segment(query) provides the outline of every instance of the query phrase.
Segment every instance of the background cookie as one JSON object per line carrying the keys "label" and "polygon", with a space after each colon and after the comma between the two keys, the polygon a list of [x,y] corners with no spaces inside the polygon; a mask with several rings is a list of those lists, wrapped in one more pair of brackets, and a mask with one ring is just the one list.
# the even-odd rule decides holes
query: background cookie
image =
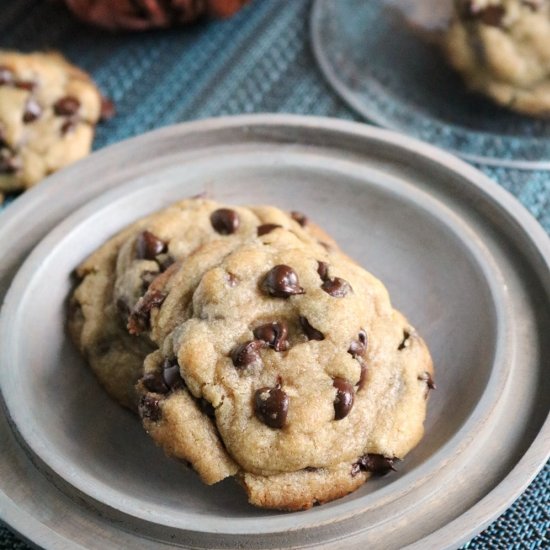
{"label": "background cookie", "polygon": [[529,115],[550,116],[550,2],[546,0],[455,0],[455,10],[453,20],[444,38],[444,48],[450,62],[463,76],[469,88],[488,96],[501,105]]}
{"label": "background cookie", "polygon": [[57,170],[87,155],[90,150],[94,134],[94,128],[103,113],[109,114],[98,90],[87,74],[69,63],[61,55],[54,53],[40,53],[24,54],[0,50],[0,193],[19,191],[26,189]]}

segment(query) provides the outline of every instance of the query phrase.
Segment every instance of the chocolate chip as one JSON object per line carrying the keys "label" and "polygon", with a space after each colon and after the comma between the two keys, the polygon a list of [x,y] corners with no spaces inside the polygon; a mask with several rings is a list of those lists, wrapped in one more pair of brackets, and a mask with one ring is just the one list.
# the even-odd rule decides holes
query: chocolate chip
{"label": "chocolate chip", "polygon": [[254,329],[253,333],[255,338],[264,342],[278,352],[285,351],[289,348],[289,343],[287,339],[288,335],[288,328],[286,322],[281,321],[279,322],[274,322],[262,325]]}
{"label": "chocolate chip", "polygon": [[361,329],[358,334],[357,340],[353,340],[350,344],[348,351],[353,357],[356,357],[363,354],[366,350],[367,346],[367,336],[365,330]]}
{"label": "chocolate chip", "polygon": [[326,279],[320,287],[331,296],[337,298],[341,298],[346,296],[352,289],[349,283],[343,279],[338,277],[331,279]]}
{"label": "chocolate chip", "polygon": [[503,6],[491,5],[481,8],[474,4],[473,0],[462,0],[460,4],[460,9],[463,16],[470,19],[479,19],[484,25],[499,27],[501,25],[506,12],[505,8]]}
{"label": "chocolate chip", "polygon": [[359,459],[352,467],[351,475],[353,476],[357,475],[360,471],[365,471],[370,472],[376,475],[384,475],[391,471],[395,471],[394,464],[395,458],[389,458],[379,454],[367,454],[359,458]]}
{"label": "chocolate chip", "polygon": [[21,167],[20,162],[17,157],[15,157],[13,152],[7,148],[2,148],[0,151],[0,174],[11,174],[17,172]]}
{"label": "chocolate chip", "polygon": [[296,272],[290,267],[286,265],[275,265],[266,275],[263,282],[264,289],[272,296],[276,297],[287,298],[292,295],[304,294],[305,292],[303,288],[299,286],[299,281]]}
{"label": "chocolate chip", "polygon": [[180,368],[178,363],[176,359],[170,359],[166,358],[163,363],[162,369],[162,375],[164,383],[173,391],[184,388],[185,387],[185,383],[180,373]]}
{"label": "chocolate chip", "polygon": [[78,111],[80,107],[80,101],[76,98],[72,96],[65,96],[55,102],[54,107],[54,111],[56,115],[61,116],[71,116],[75,115]]}
{"label": "chocolate chip", "polygon": [[285,424],[289,406],[289,399],[286,393],[277,386],[273,388],[264,387],[256,391],[254,401],[255,411],[256,415],[263,423],[272,428],[281,429]]}
{"label": "chocolate chip", "polygon": [[148,328],[149,324],[151,310],[156,307],[160,307],[167,296],[158,290],[153,291],[147,291],[145,295],[140,298],[130,314],[128,321],[128,331],[132,334],[139,334]]}
{"label": "chocolate chip", "polygon": [[418,380],[421,381],[425,382],[427,387],[425,395],[426,399],[427,398],[430,390],[435,390],[437,387],[430,373],[426,371],[422,375],[418,376]]}
{"label": "chocolate chip", "polygon": [[502,25],[502,22],[506,13],[505,8],[501,6],[492,5],[487,7],[480,12],[478,16],[483,24],[490,26],[499,27]]}
{"label": "chocolate chip", "polygon": [[32,122],[40,117],[42,113],[42,109],[38,103],[35,99],[31,97],[27,101],[25,106],[25,110],[23,114],[23,122],[28,123]]}
{"label": "chocolate chip", "polygon": [[309,322],[306,317],[300,315],[299,321],[302,328],[309,340],[314,340],[321,341],[325,339],[323,333],[313,327]]}
{"label": "chocolate chip", "polygon": [[231,209],[222,208],[215,211],[211,214],[210,219],[212,225],[216,232],[223,235],[229,235],[234,233],[238,229],[240,222],[237,212]]}
{"label": "chocolate chip", "polygon": [[282,227],[281,225],[277,224],[269,223],[271,224],[264,224],[257,227],[257,234],[258,236],[262,236],[269,233],[274,230]]}
{"label": "chocolate chip", "polygon": [[260,360],[259,352],[266,344],[260,340],[253,340],[238,345],[231,351],[231,358],[234,366],[238,368],[244,368],[254,364],[259,364]]}
{"label": "chocolate chip", "polygon": [[408,347],[409,347],[411,334],[407,330],[403,330],[403,338],[399,345],[397,349],[400,351]]}
{"label": "chocolate chip", "polygon": [[136,257],[139,259],[155,260],[156,256],[166,251],[166,243],[149,231],[146,230],[139,234],[136,241]]}
{"label": "chocolate chip", "polygon": [[105,97],[101,97],[100,120],[105,121],[111,119],[116,113],[115,105],[112,101]]}
{"label": "chocolate chip", "polygon": [[333,381],[333,385],[337,390],[335,399],[334,400],[335,420],[340,420],[347,416],[353,407],[354,399],[354,389],[351,383],[342,378],[335,378]]}
{"label": "chocolate chip", "polygon": [[170,389],[164,380],[163,373],[161,372],[151,372],[145,374],[142,379],[142,383],[148,391],[161,394],[165,394],[169,392]]}
{"label": "chocolate chip", "polygon": [[198,402],[201,409],[203,413],[207,415],[210,418],[214,419],[215,417],[215,410],[213,406],[210,402],[203,398],[200,398]]}
{"label": "chocolate chip", "polygon": [[66,119],[61,126],[60,131],[61,135],[63,136],[75,130],[76,125],[76,121],[72,119]]}
{"label": "chocolate chip", "polygon": [[307,466],[309,467],[305,467],[304,470],[308,472],[313,472],[318,471],[319,468],[315,467]]}
{"label": "chocolate chip", "polygon": [[139,404],[138,411],[141,418],[144,419],[146,418],[154,422],[156,422],[160,420],[162,416],[162,412],[160,406],[160,400],[157,398],[150,395],[144,395],[141,399]]}
{"label": "chocolate chip", "polygon": [[0,85],[4,85],[11,84],[14,82],[14,74],[12,70],[5,66],[0,66]]}
{"label": "chocolate chip", "polygon": [[238,283],[238,278],[232,273],[228,272],[226,275],[226,279],[230,287],[235,287]]}
{"label": "chocolate chip", "polygon": [[33,91],[34,91],[36,87],[36,83],[31,81],[17,81],[15,84],[16,88],[32,92]]}
{"label": "chocolate chip", "polygon": [[292,211],[291,214],[291,218],[297,222],[302,227],[306,225],[308,220],[306,216],[302,213],[298,211]]}
{"label": "chocolate chip", "polygon": [[322,281],[323,281],[327,280],[328,276],[328,265],[326,262],[318,261],[318,265],[317,272]]}

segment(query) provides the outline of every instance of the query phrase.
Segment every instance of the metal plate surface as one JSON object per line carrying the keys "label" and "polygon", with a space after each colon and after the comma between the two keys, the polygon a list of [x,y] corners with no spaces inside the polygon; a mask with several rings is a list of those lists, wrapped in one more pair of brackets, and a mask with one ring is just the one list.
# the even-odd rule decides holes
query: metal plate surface
{"label": "metal plate surface", "polygon": [[[0,385],[8,416],[0,418],[0,508],[3,520],[32,541],[46,547],[149,547],[170,544],[201,548],[362,547],[367,543],[392,548],[407,545],[453,547],[480,530],[518,495],[548,458],[550,383],[542,368],[550,363],[550,344],[543,336],[550,328],[549,238],[515,199],[474,169],[451,156],[407,138],[359,124],[316,118],[263,115],[203,121],[167,128],[111,147],[60,173],[19,199],[0,218],[0,239],[4,248],[0,287],[4,301],[0,322]],[[63,327],[71,270],[110,235],[142,215],[204,190],[218,200],[238,204],[268,203],[303,211],[334,235],[348,253],[385,282],[395,303],[426,338],[434,357],[438,387],[430,400],[426,437],[407,458],[396,475],[372,481],[348,497],[303,513],[282,514],[252,509],[238,487],[229,480],[209,489],[154,447],[134,418],[107,398],[68,341]]]}

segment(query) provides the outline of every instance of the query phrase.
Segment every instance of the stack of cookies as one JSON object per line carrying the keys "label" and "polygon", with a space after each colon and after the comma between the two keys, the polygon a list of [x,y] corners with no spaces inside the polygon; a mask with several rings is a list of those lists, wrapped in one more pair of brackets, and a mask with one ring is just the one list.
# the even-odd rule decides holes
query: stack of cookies
{"label": "stack of cookies", "polygon": [[76,269],[79,283],[70,301],[69,326],[72,337],[107,392],[121,404],[139,413],[145,430],[168,455],[186,462],[208,485],[233,475],[242,484],[252,505],[285,510],[301,510],[342,496],[360,487],[370,475],[386,473],[414,447],[422,437],[428,392],[434,387],[432,364],[426,345],[406,319],[392,307],[384,285],[338,249],[334,241],[302,215],[267,206],[227,207],[201,197],[181,202],[141,220],[112,238]]}

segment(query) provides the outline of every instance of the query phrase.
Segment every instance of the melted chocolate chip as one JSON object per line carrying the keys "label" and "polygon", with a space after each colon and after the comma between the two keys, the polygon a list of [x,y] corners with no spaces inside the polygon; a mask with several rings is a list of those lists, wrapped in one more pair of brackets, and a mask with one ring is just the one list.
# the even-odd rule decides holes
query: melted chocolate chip
{"label": "melted chocolate chip", "polygon": [[211,214],[210,219],[212,225],[216,232],[223,235],[229,235],[234,233],[238,228],[240,224],[240,220],[237,212],[231,209],[223,208],[215,211]]}
{"label": "melted chocolate chip", "polygon": [[391,471],[395,471],[394,464],[395,458],[389,458],[379,454],[367,454],[359,458],[359,459],[356,463],[352,465],[351,475],[353,476],[357,475],[360,471],[365,471],[370,472],[376,475],[384,475]]}
{"label": "melted chocolate chip", "polygon": [[257,227],[257,234],[258,236],[262,236],[269,233],[274,230],[282,227],[281,225],[277,224],[269,223],[271,224],[264,224]]}
{"label": "melted chocolate chip", "polygon": [[350,344],[348,351],[354,358],[360,355],[363,355],[366,350],[367,346],[367,336],[365,330],[361,329],[358,334],[357,340],[353,340]]}
{"label": "melted chocolate chip", "polygon": [[180,373],[180,368],[178,363],[176,359],[170,359],[166,358],[163,363],[162,369],[162,375],[164,383],[173,391],[184,388],[185,387],[185,383]]}
{"label": "melted chocolate chip", "polygon": [[303,288],[299,286],[299,281],[296,272],[290,267],[286,265],[275,265],[266,275],[263,282],[263,287],[271,296],[283,298],[287,298],[292,295],[304,294],[305,292]]}
{"label": "melted chocolate chip", "polygon": [[406,348],[410,345],[410,340],[411,334],[407,330],[403,330],[403,338],[399,345],[397,349],[400,351]]}
{"label": "melted chocolate chip", "polygon": [[156,422],[160,420],[162,416],[162,412],[160,406],[160,400],[150,395],[145,395],[141,398],[138,409],[139,414],[142,419],[146,418],[154,422]]}
{"label": "melted chocolate chip", "polygon": [[260,340],[252,340],[236,346],[231,353],[231,358],[234,366],[238,368],[244,368],[254,364],[259,364],[260,360],[260,356],[259,352],[266,344]]}
{"label": "melted chocolate chip", "polygon": [[214,419],[215,417],[215,409],[211,403],[205,399],[204,398],[200,398],[198,402],[201,409],[203,413],[207,415],[210,418]]}
{"label": "melted chocolate chip", "polygon": [[491,5],[481,8],[477,6],[470,0],[462,0],[461,5],[461,11],[463,16],[470,19],[478,19],[484,24],[490,26],[500,27],[504,18],[506,11],[503,6]]}
{"label": "melted chocolate chip", "polygon": [[139,259],[155,260],[156,256],[166,251],[167,246],[166,243],[152,233],[146,230],[139,234],[136,241],[136,257]]}
{"label": "melted chocolate chip", "polygon": [[320,287],[331,296],[336,298],[340,298],[344,297],[352,290],[350,284],[342,278],[336,277],[332,279],[326,279]]}
{"label": "melted chocolate chip", "polygon": [[169,392],[170,389],[165,382],[163,376],[162,372],[151,372],[145,374],[142,379],[142,383],[148,391],[161,394],[165,394]]}
{"label": "melted chocolate chip", "polygon": [[225,278],[229,286],[233,288],[234,287],[238,284],[238,279],[233,273],[227,272],[225,276]]}
{"label": "melted chocolate chip", "polygon": [[300,324],[305,334],[309,340],[314,340],[321,341],[325,339],[323,333],[313,327],[309,322],[306,317],[300,315],[299,320]]}
{"label": "melted chocolate chip", "polygon": [[33,91],[34,91],[36,87],[36,83],[31,81],[17,81],[15,84],[16,88],[32,92]]}
{"label": "melted chocolate chip", "polygon": [[56,115],[61,116],[71,116],[75,115],[78,111],[80,107],[80,101],[76,98],[72,96],[64,96],[55,102],[54,107],[54,111]]}
{"label": "melted chocolate chip", "polygon": [[105,121],[111,119],[116,113],[115,105],[112,101],[105,97],[101,97],[100,120]]}
{"label": "melted chocolate chip", "polygon": [[274,322],[262,325],[254,329],[253,333],[255,338],[264,342],[270,347],[279,352],[288,350],[289,344],[287,339],[288,335],[288,328],[286,322],[281,321],[279,322]]}
{"label": "melted chocolate chip", "polygon": [[147,292],[137,303],[130,314],[128,321],[128,331],[132,334],[139,334],[148,328],[149,324],[151,309],[160,307],[167,296],[158,290],[147,291]]}
{"label": "melted chocolate chip", "polygon": [[0,66],[0,85],[4,85],[11,84],[14,82],[14,74],[12,70],[5,66]]}
{"label": "melted chocolate chip", "polygon": [[326,281],[328,278],[328,265],[326,262],[318,261],[318,267],[317,272],[322,281]]}
{"label": "melted chocolate chip", "polygon": [[42,109],[38,103],[35,99],[31,97],[27,101],[25,106],[25,110],[23,114],[23,122],[27,124],[32,122],[40,117],[42,113]]}
{"label": "melted chocolate chip", "polygon": [[340,420],[347,416],[353,407],[354,399],[354,389],[351,383],[342,378],[335,378],[333,381],[333,385],[336,389],[336,395],[334,400],[335,420]]}
{"label": "melted chocolate chip", "polygon": [[76,125],[76,121],[72,119],[66,119],[61,126],[60,131],[61,135],[63,136],[75,130]]}
{"label": "melted chocolate chip", "polygon": [[427,398],[430,390],[435,390],[437,387],[430,373],[426,371],[422,375],[418,376],[418,380],[421,381],[425,382],[427,387],[425,395],[426,399]]}
{"label": "melted chocolate chip", "polygon": [[298,211],[292,211],[291,214],[291,218],[297,222],[300,226],[304,227],[307,223],[308,220],[306,216],[302,213]]}
{"label": "melted chocolate chip", "polygon": [[280,429],[285,425],[289,406],[289,399],[286,393],[278,387],[270,388],[266,386],[256,391],[254,401],[255,411],[256,415],[263,423],[272,428]]}

